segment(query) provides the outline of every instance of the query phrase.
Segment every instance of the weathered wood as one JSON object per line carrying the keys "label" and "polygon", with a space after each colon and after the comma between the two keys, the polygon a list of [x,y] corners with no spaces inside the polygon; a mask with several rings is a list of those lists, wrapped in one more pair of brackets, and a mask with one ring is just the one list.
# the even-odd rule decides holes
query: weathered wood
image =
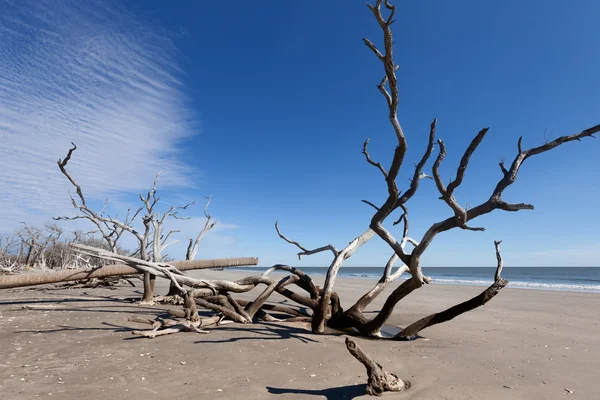
{"label": "weathered wood", "polygon": [[[37,285],[89,279],[94,278],[101,278],[113,276],[140,274],[136,269],[123,264],[116,264],[90,269],[64,270],[48,272],[7,275],[0,276],[0,289],[4,289]],[[181,271],[202,269],[252,266],[258,264],[258,258],[250,257],[242,258],[230,258],[203,260],[197,260],[175,261],[169,263]]]}
{"label": "weathered wood", "polygon": [[240,315],[228,304],[225,306],[213,303],[205,300],[201,298],[195,298],[196,304],[206,309],[215,311],[219,312],[228,318],[235,322],[244,324],[253,322],[252,320]]}
{"label": "weathered wood", "polygon": [[400,392],[409,389],[411,385],[409,381],[400,379],[397,375],[387,372],[385,370],[382,365],[378,363],[369,356],[353,341],[349,338],[346,338],[345,342],[346,346],[351,355],[364,365],[367,371],[368,379],[366,391],[368,395],[381,396],[386,391]]}
{"label": "weathered wood", "polygon": [[415,337],[420,331],[431,326],[448,321],[464,313],[484,305],[500,292],[509,282],[501,277],[501,273],[503,266],[503,262],[500,250],[500,245],[501,241],[495,241],[494,244],[496,249],[497,267],[494,278],[494,283],[478,295],[466,301],[451,307],[443,311],[429,315],[409,325],[392,338],[395,340],[409,340]]}
{"label": "weathered wood", "polygon": [[[275,304],[264,304],[261,308],[261,310],[270,311],[277,313],[282,313],[291,315],[295,317],[310,317],[310,314],[306,311],[302,309],[298,308],[289,307],[281,305]],[[237,299],[236,302],[241,306],[247,306],[252,301]]]}

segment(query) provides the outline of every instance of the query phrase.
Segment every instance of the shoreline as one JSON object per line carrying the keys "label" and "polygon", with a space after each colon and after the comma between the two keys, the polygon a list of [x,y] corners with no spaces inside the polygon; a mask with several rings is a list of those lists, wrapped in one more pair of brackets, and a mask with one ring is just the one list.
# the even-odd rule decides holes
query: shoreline
{"label": "shoreline", "polygon": [[[529,282],[516,280],[507,279],[509,282],[507,288],[516,289],[541,291],[556,292],[589,293],[600,294],[600,284],[595,285],[591,284],[553,283],[534,281]],[[471,280],[459,279],[432,278],[431,285],[480,287],[489,287],[493,283],[491,278],[489,281],[477,279]],[[367,274],[346,274],[341,268],[337,279],[361,279],[371,281],[377,281],[382,275],[375,274],[371,275]],[[253,274],[260,274],[269,268],[264,266],[261,270],[255,266],[247,268],[242,267],[226,268],[222,271],[238,272],[243,271]],[[313,278],[321,277],[325,277],[325,272],[315,273],[309,270],[313,268],[325,269],[328,267],[306,267],[301,269]],[[559,267],[509,267],[506,269],[515,268],[561,268]],[[270,274],[284,275],[286,272],[276,270]],[[493,272],[496,267],[473,267],[476,268],[488,268]],[[381,268],[372,267],[375,271],[382,272]],[[600,267],[581,267],[584,268],[600,268]],[[442,267],[445,268],[454,268],[452,267]],[[424,269],[425,273],[428,270]],[[408,275],[406,273],[403,277]],[[400,281],[405,280],[401,278]]]}

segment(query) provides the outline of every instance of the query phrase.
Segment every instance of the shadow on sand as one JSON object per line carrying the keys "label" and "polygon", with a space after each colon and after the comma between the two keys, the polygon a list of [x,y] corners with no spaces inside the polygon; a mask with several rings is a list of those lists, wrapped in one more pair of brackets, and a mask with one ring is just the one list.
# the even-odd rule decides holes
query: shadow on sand
{"label": "shadow on sand", "polygon": [[366,395],[366,384],[357,384],[355,385],[350,385],[325,389],[294,389],[267,387],[268,392],[275,395],[288,394],[293,394],[304,395],[300,398],[306,398],[306,396],[313,396],[324,397],[329,400],[344,399],[353,399],[357,397]]}

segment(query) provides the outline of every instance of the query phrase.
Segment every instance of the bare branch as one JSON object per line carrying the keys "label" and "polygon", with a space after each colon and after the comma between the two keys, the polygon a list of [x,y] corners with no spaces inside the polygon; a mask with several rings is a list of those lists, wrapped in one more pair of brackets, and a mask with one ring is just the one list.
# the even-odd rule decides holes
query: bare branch
{"label": "bare branch", "polygon": [[[83,208],[86,206],[86,202],[82,192],[81,188],[66,170],[67,163],[71,158],[72,154],[78,147],[72,142],[70,143],[74,146],[68,151],[68,153],[64,160],[58,159],[57,163],[61,171],[68,179],[71,183],[76,189],[78,195],[82,203]],[[74,198],[72,199],[74,206],[75,204]]]}
{"label": "bare branch", "polygon": [[298,277],[300,280],[297,284],[311,295],[311,299],[315,299],[318,298],[319,292],[318,288],[315,285],[311,278],[302,271],[296,268],[281,264],[277,264],[267,270],[260,275],[263,276],[267,276],[272,272],[276,270],[282,270],[287,271]]}
{"label": "bare branch", "polygon": [[[385,54],[377,56],[382,62],[385,72],[385,76],[379,88],[387,102],[389,113],[389,119],[397,138],[398,142],[386,180],[388,191],[388,198],[371,219],[370,229],[390,245],[403,262],[408,263],[409,259],[402,249],[400,245],[384,227],[383,222],[398,205],[400,192],[397,186],[396,180],[406,154],[407,145],[405,136],[397,117],[397,112],[399,101],[399,93],[397,85],[396,71],[398,68],[394,62],[393,55],[393,41],[390,26],[393,21],[391,17],[386,20],[381,13],[382,0],[378,0],[375,6],[369,5],[368,6],[382,29],[385,49]],[[412,182],[413,189],[406,198],[407,200],[416,189],[421,174],[419,170]],[[393,14],[395,9],[386,1],[386,8]],[[373,50],[374,46],[370,45],[370,41],[365,40],[366,45]],[[389,92],[383,87],[387,83]]]}
{"label": "bare branch", "polygon": [[456,178],[448,185],[447,190],[449,196],[452,195],[453,191],[462,183],[469,161],[472,155],[482,141],[490,128],[484,128],[477,134],[468,147],[462,157],[459,166],[457,170]]}
{"label": "bare branch", "polygon": [[[600,132],[600,124],[575,134],[560,137],[544,145],[523,151],[521,145],[522,139],[519,140],[519,153],[515,158],[508,171],[497,184],[490,197],[487,201],[465,212],[465,223],[473,219],[491,212],[498,209],[512,212],[522,210],[532,210],[534,206],[524,203],[513,204],[507,203],[500,198],[506,188],[515,182],[520,168],[525,159],[552,149],[562,144],[588,137],[593,137],[593,134]],[[412,253],[412,261],[418,264],[422,255],[437,234],[458,227],[464,228],[457,219],[455,213],[455,216],[440,222],[433,224],[424,235],[419,244]],[[438,187],[441,192],[446,192],[439,176],[439,164],[445,153],[442,143],[441,145],[440,154],[434,165],[434,178]]]}
{"label": "bare branch", "polygon": [[369,205],[375,209],[375,210],[379,211],[380,208],[376,206],[376,205],[371,202],[367,200],[361,200],[361,202],[362,202]]}
{"label": "bare branch", "polygon": [[449,183],[447,188],[445,188],[440,175],[439,167],[446,154],[446,149],[442,140],[437,140],[440,147],[440,152],[433,166],[433,175],[438,189],[443,199],[450,207],[454,212],[458,226],[464,229],[481,231],[484,228],[471,228],[466,225],[467,219],[467,212],[458,202],[454,197],[454,191],[462,182],[471,157],[487,133],[490,128],[486,128],[481,130],[473,140],[463,155],[457,170],[455,179]]}
{"label": "bare branch", "polygon": [[506,176],[508,173],[508,171],[505,166],[504,161],[505,160],[501,160],[499,163],[499,165],[502,171],[504,176]]}
{"label": "bare branch", "polygon": [[363,40],[366,46],[373,51],[378,58],[383,61],[384,60],[384,56],[381,53],[377,48],[369,39],[363,38]]}
{"label": "bare branch", "polygon": [[446,153],[444,142],[439,139],[440,152],[434,164],[433,169],[434,180],[443,200],[451,207],[455,214],[458,226],[463,229],[483,232],[484,228],[471,228],[466,225],[467,217],[467,211],[458,203],[453,194],[454,190],[462,183],[470,158],[487,133],[490,128],[483,128],[471,142],[462,157],[457,171],[456,178],[449,183],[447,189],[443,183],[439,171],[439,167]]}
{"label": "bare branch", "polygon": [[194,241],[192,243],[192,239],[189,239],[189,244],[186,253],[186,259],[191,260],[195,258],[201,241],[204,235],[209,231],[214,228],[218,221],[213,221],[211,215],[207,211],[212,198],[212,194],[211,196],[205,196],[206,200],[207,200],[204,209],[204,214],[206,218],[206,221],[204,226]]}
{"label": "bare branch", "polygon": [[368,229],[348,244],[345,248],[338,252],[329,267],[326,276],[321,297],[318,306],[314,311],[313,319],[311,324],[313,332],[323,333],[325,328],[325,321],[329,307],[333,298],[333,288],[339,269],[344,261],[352,256],[356,251],[359,248],[369,241],[373,237],[374,233],[373,229]]}
{"label": "bare branch", "polygon": [[501,274],[503,266],[503,262],[502,257],[500,251],[500,245],[502,241],[494,241],[494,243],[496,251],[497,263],[498,261],[497,268],[495,274],[495,282],[499,281],[501,277]]}
{"label": "bare branch", "polygon": [[[138,232],[128,223],[124,223],[116,219],[111,218],[95,212],[88,207],[81,188],[66,170],[67,163],[71,158],[73,152],[77,147],[72,142],[73,146],[69,151],[64,160],[59,159],[57,163],[61,171],[76,189],[81,205],[78,205],[75,200],[71,197],[72,202],[74,207],[78,209],[83,213],[83,217],[88,219],[95,224],[113,251],[116,251],[116,241],[121,235],[123,230],[130,232],[142,243],[143,236]],[[78,219],[73,217],[59,217],[56,219]],[[105,230],[110,224],[114,227],[109,229],[110,233]]]}
{"label": "bare branch", "polygon": [[540,146],[523,151],[521,146],[522,138],[519,139],[519,153],[515,158],[507,174],[499,181],[490,198],[491,202],[496,202],[500,201],[501,196],[504,190],[516,180],[519,170],[523,162],[530,157],[550,150],[562,144],[588,137],[593,137],[593,134],[600,132],[600,124],[571,135],[562,136],[552,141]]}
{"label": "bare branch", "polygon": [[409,237],[408,236],[409,227],[408,218],[408,212],[407,208],[404,204],[400,204],[401,209],[402,207],[403,213],[397,221],[393,223],[394,226],[401,222],[402,221],[404,221],[403,238]]}
{"label": "bare branch", "polygon": [[438,190],[443,197],[446,192],[446,188],[441,177],[439,170],[441,163],[445,157],[446,153],[445,145],[441,138],[437,140],[439,148],[439,152],[437,157],[432,167],[432,172],[436,186]]}
{"label": "bare branch", "polygon": [[[409,271],[409,267],[405,264],[399,267],[395,273],[391,274],[392,269],[394,265],[399,258],[396,250],[388,261],[384,269],[384,273],[378,282],[370,291],[366,293],[347,311],[346,315],[350,316],[351,320],[357,322],[358,326],[354,326],[359,330],[369,325],[362,312],[379,294],[381,294],[388,284],[401,277],[404,273]],[[397,222],[404,221],[403,237],[399,245],[402,251],[409,242],[416,246],[419,244],[409,237],[408,211],[405,205],[401,203],[400,207],[405,211]],[[379,330],[380,326],[373,328],[367,333],[372,336],[380,336]],[[385,320],[380,323],[383,324]],[[427,280],[423,277],[426,282]]]}
{"label": "bare branch", "polygon": [[512,211],[529,210],[533,210],[534,206],[530,204],[521,203],[517,204],[513,204],[507,203],[503,201],[499,201],[496,205],[496,208],[499,209],[506,211]]}
{"label": "bare branch", "polygon": [[[161,250],[163,251],[168,247],[179,242],[179,240],[174,240],[165,244],[164,241],[161,245],[162,249]],[[163,256],[166,257],[166,256],[167,255]]]}
{"label": "bare branch", "polygon": [[297,254],[299,259],[305,255],[310,255],[329,250],[335,255],[333,256],[338,256],[339,252],[335,247],[330,244],[316,249],[310,250],[307,249],[296,241],[293,241],[284,236],[280,231],[278,227],[278,221],[276,221],[275,226],[277,232],[280,238],[287,242],[296,246],[303,251]]}
{"label": "bare branch", "polygon": [[430,125],[430,129],[427,148],[423,156],[419,162],[415,167],[415,171],[411,183],[410,188],[397,200],[397,205],[405,204],[416,192],[418,188],[420,179],[427,178],[434,179],[422,171],[426,163],[429,159],[432,153],[435,141],[435,135],[437,123],[437,118],[435,118]]}
{"label": "bare branch", "polygon": [[387,75],[385,75],[380,83],[377,87],[384,97],[388,105],[388,107],[392,107],[392,100],[391,96],[387,90],[386,87],[388,80],[388,79]]}
{"label": "bare branch", "polygon": [[209,220],[211,219],[211,216],[207,211],[212,199],[212,195],[208,196],[205,196],[206,201],[207,199],[204,209],[204,213],[205,217]]}
{"label": "bare branch", "polygon": [[181,231],[177,230],[170,230],[167,234],[166,236],[160,238],[162,239],[161,246],[163,246],[163,250],[166,247],[165,244],[168,240],[170,236],[174,233],[178,233]]}
{"label": "bare branch", "polygon": [[386,0],[385,2],[385,6],[390,12],[390,16],[389,14],[388,18],[386,22],[386,25],[390,25],[394,22],[393,18],[395,13],[395,6],[390,4],[389,1],[390,0]]}
{"label": "bare branch", "polygon": [[386,179],[388,175],[387,172],[381,163],[373,161],[370,156],[367,149],[370,138],[366,139],[363,145],[362,155],[363,154],[364,154],[368,163],[378,168]]}

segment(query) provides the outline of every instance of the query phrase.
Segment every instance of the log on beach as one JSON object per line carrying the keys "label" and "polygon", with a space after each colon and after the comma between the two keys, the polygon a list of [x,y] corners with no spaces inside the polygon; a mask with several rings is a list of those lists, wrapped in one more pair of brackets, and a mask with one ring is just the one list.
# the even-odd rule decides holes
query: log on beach
{"label": "log on beach", "polygon": [[[116,264],[93,268],[55,271],[9,275],[0,276],[0,289],[13,288],[46,284],[106,277],[139,274],[136,269],[123,264]],[[174,266],[181,271],[218,268],[234,267],[253,266],[258,264],[258,258],[252,257],[244,257],[240,258],[229,258],[202,260],[191,260],[170,262],[169,264]]]}

